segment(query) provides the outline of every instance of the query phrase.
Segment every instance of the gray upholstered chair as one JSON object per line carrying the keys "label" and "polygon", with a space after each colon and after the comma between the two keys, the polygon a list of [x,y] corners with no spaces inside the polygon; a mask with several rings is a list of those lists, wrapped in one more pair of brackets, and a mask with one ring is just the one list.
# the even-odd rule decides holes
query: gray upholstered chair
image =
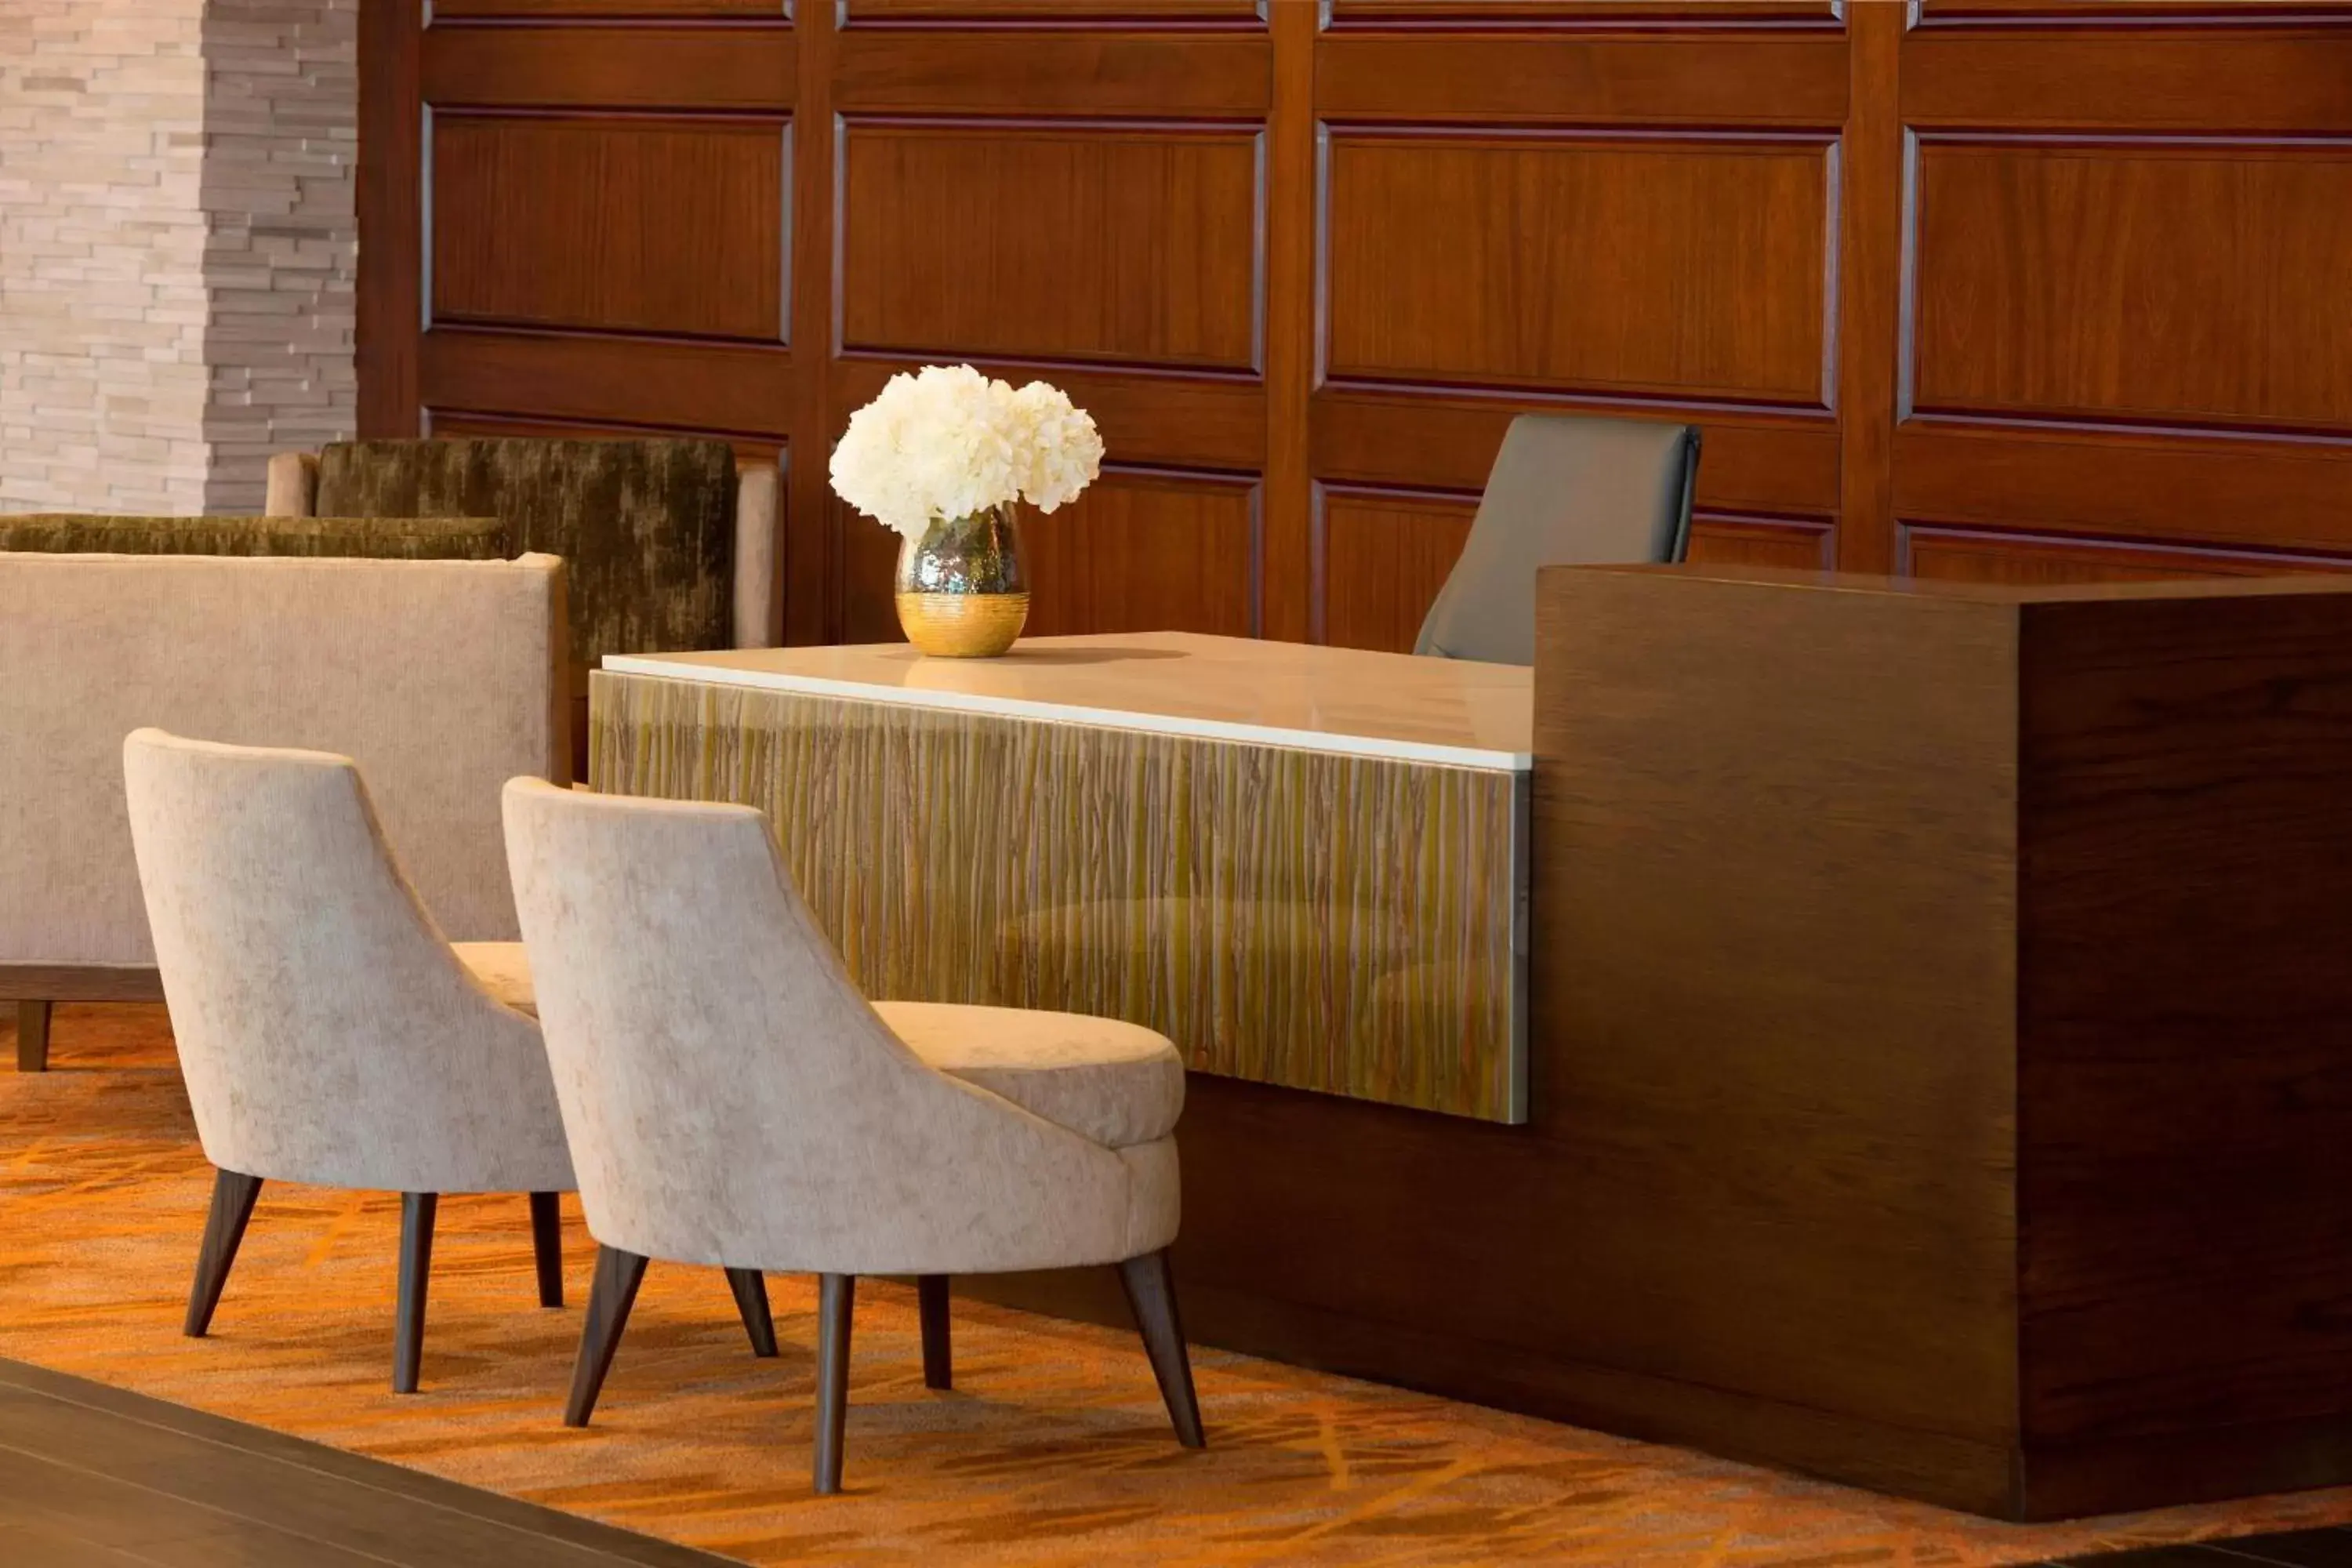
{"label": "gray upholstered chair", "polygon": [[[393,1389],[416,1389],[437,1195],[446,1192],[530,1193],[541,1305],[562,1305],[557,1194],[573,1189],[572,1166],[538,1025],[496,998],[518,964],[513,943],[448,944],[394,859],[355,764],[333,753],[217,745],[140,729],[122,744],[131,836],[192,1110],[216,1180],[184,1331],[205,1334],[262,1184],[268,1180],[404,1194]],[[734,1279],[756,1352],[774,1354],[763,1289]]]}
{"label": "gray upholstered chair", "polygon": [[993,1008],[866,1003],[791,886],[762,814],[742,805],[656,801],[568,791],[518,778],[504,795],[509,865],[585,1215],[600,1248],[567,1424],[586,1424],[648,1258],[821,1275],[814,1480],[821,1494],[840,1489],[853,1286],[858,1274],[917,1275],[928,1384],[948,1386],[947,1276],[1092,1265],[1118,1265],[1181,1442],[1197,1447],[1203,1440],[1165,1252],[1178,1228],[1177,1121],[1184,1085],[1181,1058],[1162,1037],[1115,1020]]}
{"label": "gray upholstered chair", "polygon": [[1686,554],[1700,436],[1692,426],[1647,421],[1524,415],[1513,420],[1498,452],[1464,550],[1423,621],[1414,650],[1418,654],[1526,666],[1534,661],[1534,578],[1539,566],[1559,563],[1677,563]]}

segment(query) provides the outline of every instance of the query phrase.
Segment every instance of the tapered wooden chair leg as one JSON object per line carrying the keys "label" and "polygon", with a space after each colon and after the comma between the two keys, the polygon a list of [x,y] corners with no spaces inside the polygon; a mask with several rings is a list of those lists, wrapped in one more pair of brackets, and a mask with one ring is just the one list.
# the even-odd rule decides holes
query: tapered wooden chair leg
{"label": "tapered wooden chair leg", "polygon": [[395,1394],[413,1394],[418,1389],[434,1228],[437,1211],[437,1194],[429,1193],[404,1193],[400,1246],[393,1386]]}
{"label": "tapered wooden chair leg", "polygon": [[183,1330],[187,1337],[202,1337],[206,1334],[264,1181],[227,1170],[216,1170],[213,1194]]}
{"label": "tapered wooden chair leg", "polygon": [[942,1275],[922,1275],[917,1281],[924,1378],[927,1388],[943,1391],[952,1389],[952,1363],[949,1277]]}
{"label": "tapered wooden chair leg", "polygon": [[1118,1269],[1175,1431],[1182,1446],[1192,1448],[1205,1447],[1205,1439],[1178,1310],[1168,1256],[1165,1249],[1123,1261]]}
{"label": "tapered wooden chair leg", "polygon": [[566,1426],[586,1426],[612,1363],[647,1265],[646,1257],[600,1245],[592,1279],[591,1293],[564,1418]]}
{"label": "tapered wooden chair leg", "polygon": [[827,1273],[820,1277],[819,1352],[814,1467],[814,1491],[822,1496],[839,1493],[843,1475],[855,1276]]}
{"label": "tapered wooden chair leg", "polygon": [[755,1357],[771,1358],[780,1353],[762,1273],[758,1269],[730,1268],[724,1270]]}
{"label": "tapered wooden chair leg", "polygon": [[544,1308],[562,1308],[563,1301],[560,1200],[557,1193],[530,1193],[529,1201],[540,1304]]}
{"label": "tapered wooden chair leg", "polygon": [[16,1004],[16,1064],[19,1072],[37,1073],[47,1070],[53,1004],[47,1001],[19,1000]]}

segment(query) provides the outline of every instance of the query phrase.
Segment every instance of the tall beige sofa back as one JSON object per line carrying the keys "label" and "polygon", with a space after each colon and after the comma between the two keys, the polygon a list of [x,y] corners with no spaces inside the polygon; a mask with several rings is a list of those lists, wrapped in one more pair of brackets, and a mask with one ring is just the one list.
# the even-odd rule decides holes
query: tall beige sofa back
{"label": "tall beige sofa back", "polygon": [[[451,940],[511,940],[517,931],[500,828],[500,786],[517,773],[569,781],[569,705],[561,700],[568,658],[562,562],[544,554],[505,562],[0,554],[0,996],[42,994],[26,988],[37,969],[151,971],[154,962],[126,816],[121,756],[124,735],[145,725],[222,742],[320,750],[352,755],[369,782],[391,847]],[[106,994],[87,982],[62,994]]]}

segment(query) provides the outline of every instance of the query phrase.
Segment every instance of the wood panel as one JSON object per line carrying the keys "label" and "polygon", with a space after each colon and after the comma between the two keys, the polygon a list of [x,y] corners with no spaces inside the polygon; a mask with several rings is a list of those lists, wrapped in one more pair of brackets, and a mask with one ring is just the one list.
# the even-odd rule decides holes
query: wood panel
{"label": "wood panel", "polygon": [[793,358],[780,348],[642,340],[617,341],[592,336],[442,328],[425,335],[419,356],[417,405],[691,429],[785,435],[791,426]]}
{"label": "wood panel", "polygon": [[1917,577],[1955,582],[2045,584],[2105,582],[2168,581],[2220,575],[2253,576],[2352,571],[2352,557],[2185,548],[2130,541],[2050,536],[1963,528],[1906,525],[1902,533],[1904,570]]}
{"label": "wood panel", "polygon": [[754,462],[781,467],[785,458],[785,447],[772,440],[700,430],[605,424],[482,414],[466,409],[427,409],[425,426],[427,434],[438,437],[461,437],[632,439],[650,437],[726,440],[734,450],[739,468]]}
{"label": "wood panel", "polygon": [[1375,121],[1833,129],[1844,119],[1847,88],[1844,44],[1836,37],[1738,36],[1659,31],[1645,37],[1513,36],[1507,38],[1447,33],[1386,36],[1326,35],[1316,48],[1316,103],[1327,120]]}
{"label": "wood panel", "polygon": [[1517,384],[1675,397],[1824,404],[1832,163],[1820,143],[1462,138],[1334,132],[1328,153],[1326,369],[1335,378]]}
{"label": "wood panel", "polygon": [[1836,565],[1836,539],[1833,525],[1815,520],[1747,517],[1701,511],[1694,515],[1688,558],[1692,563],[1711,567],[1748,566],[1803,571],[1827,570]]}
{"label": "wood panel", "polygon": [[1249,131],[1213,132],[876,122],[851,119],[841,130],[841,339],[844,348],[1006,355],[1248,370],[1255,364],[1259,334],[1258,143]]}
{"label": "wood panel", "polygon": [[1791,23],[1834,24],[1837,16],[1834,0],[1328,0],[1332,30],[1405,26],[1467,30],[1551,25],[1574,26],[1636,22],[1649,27],[1730,23],[1759,26],[1781,26]]}
{"label": "wood panel", "polygon": [[2216,0],[2203,8],[2205,27],[2187,26],[2183,17],[2164,27],[2084,26],[2078,12],[2072,26],[2034,29],[1920,28],[1906,40],[1902,69],[1904,117],[1913,127],[2100,132],[2352,133],[2352,29],[2343,23],[2301,27],[2230,25],[2237,6]]}
{"label": "wood panel", "polygon": [[433,16],[438,21],[475,18],[514,18],[550,19],[676,17],[768,17],[782,21],[788,16],[792,0],[434,0]]}
{"label": "wood panel", "polygon": [[1250,637],[1257,632],[1258,487],[1253,481],[1111,469],[1076,503],[1053,514],[1024,519],[1023,545],[1033,587],[1027,633],[1047,635],[1175,630]]}
{"label": "wood panel", "polygon": [[770,341],[784,336],[784,258],[788,249],[785,132],[778,122],[555,118],[444,111],[433,117],[429,175],[430,303],[434,322],[549,325]]}
{"label": "wood panel", "polygon": [[848,23],[965,22],[978,20],[1051,20],[1064,23],[1094,22],[1108,25],[1137,22],[1212,22],[1257,24],[1264,20],[1261,0],[843,0],[843,13]]}
{"label": "wood panel", "polygon": [[[2352,145],[1988,144],[1929,139],[1919,153],[1915,405],[1924,412],[2001,412],[2032,418],[2143,419],[2183,423],[2352,429],[2352,354],[2314,352],[2315,344],[2352,342]],[[2183,213],[2213,214],[2213,222],[2182,222]]]}
{"label": "wood panel", "polygon": [[1475,495],[1325,488],[1319,496],[1316,616],[1318,640],[1339,646],[1402,652],[1412,651],[1428,610],[1461,552],[1477,507]]}
{"label": "wood panel", "polygon": [[417,91],[434,106],[579,107],[604,110],[686,108],[783,112],[794,102],[794,34],[776,26],[700,26],[667,28],[611,26],[523,26],[439,25],[423,31]]}
{"label": "wood panel", "polygon": [[1268,106],[1270,58],[1262,39],[1190,34],[1152,36],[1094,31],[1045,32],[1026,28],[976,32],[852,28],[833,42],[830,95],[835,107],[855,112],[1125,115],[1174,117],[1262,115]]}

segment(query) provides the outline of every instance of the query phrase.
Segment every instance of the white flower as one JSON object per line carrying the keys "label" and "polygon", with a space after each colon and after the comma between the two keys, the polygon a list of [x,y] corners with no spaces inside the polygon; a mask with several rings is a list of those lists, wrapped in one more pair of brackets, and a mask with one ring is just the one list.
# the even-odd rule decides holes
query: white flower
{"label": "white flower", "polygon": [[874,401],[855,415],[831,458],[833,489],[848,503],[909,538],[919,538],[934,521],[964,517],[1024,497],[1048,513],[1076,498],[1097,475],[1104,446],[1091,419],[1059,391],[1039,381],[1016,392],[1006,383],[987,379],[970,366],[935,367],[893,377]]}
{"label": "white flower", "polygon": [[1076,498],[1097,477],[1105,447],[1091,417],[1075,407],[1066,394],[1045,382],[1032,382],[1012,395],[1013,414],[1023,433],[1016,444],[1022,494],[1043,512],[1049,514]]}

